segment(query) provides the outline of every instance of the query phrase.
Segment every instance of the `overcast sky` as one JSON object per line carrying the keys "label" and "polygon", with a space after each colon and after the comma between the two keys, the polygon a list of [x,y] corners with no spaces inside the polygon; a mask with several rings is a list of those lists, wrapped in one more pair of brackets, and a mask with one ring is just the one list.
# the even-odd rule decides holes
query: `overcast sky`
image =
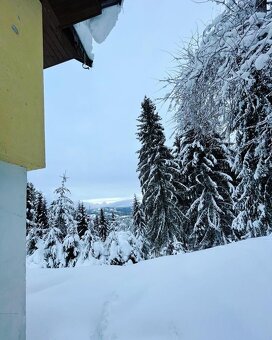
{"label": "overcast sky", "polygon": [[[145,94],[153,99],[163,96],[159,79],[163,79],[173,66],[171,53],[175,53],[178,49],[197,29],[201,30],[216,14],[218,9],[210,3],[187,0],[125,0],[123,8],[115,27],[103,44],[94,46],[94,62],[92,70],[84,70],[79,62],[73,61],[45,70],[44,74],[45,82],[46,159],[47,169],[33,171],[28,174],[29,180],[51,200],[53,191],[60,182],[60,175],[66,171],[69,178],[68,184],[74,200],[130,198],[135,193],[140,193],[136,170],[137,162],[136,151],[139,147],[136,137],[136,119],[140,112],[140,104]],[[157,108],[163,118],[167,136],[172,133],[171,116],[166,114],[166,108],[158,104]]]}

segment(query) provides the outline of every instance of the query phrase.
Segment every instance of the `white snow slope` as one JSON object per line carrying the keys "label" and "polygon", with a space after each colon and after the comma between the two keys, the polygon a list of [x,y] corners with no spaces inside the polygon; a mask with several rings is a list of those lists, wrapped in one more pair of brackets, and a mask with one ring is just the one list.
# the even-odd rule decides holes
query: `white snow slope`
{"label": "white snow slope", "polygon": [[90,266],[67,269],[29,269],[27,279],[27,340],[169,340],[173,339],[196,340],[272,340],[272,237],[247,240],[234,244],[188,254],[160,258],[125,267],[109,266]]}

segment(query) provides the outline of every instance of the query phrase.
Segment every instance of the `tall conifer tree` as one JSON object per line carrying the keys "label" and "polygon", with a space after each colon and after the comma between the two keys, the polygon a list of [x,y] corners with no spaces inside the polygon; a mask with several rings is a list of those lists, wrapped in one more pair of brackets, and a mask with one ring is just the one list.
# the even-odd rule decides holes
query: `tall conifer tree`
{"label": "tall conifer tree", "polygon": [[138,119],[138,138],[141,144],[139,152],[139,158],[138,169],[143,198],[143,206],[146,219],[147,233],[147,237],[154,252],[157,256],[162,252],[164,248],[168,248],[170,243],[176,238],[180,239],[182,234],[182,216],[178,204],[177,192],[173,180],[177,178],[176,174],[178,171],[177,165],[173,159],[169,149],[165,145],[165,138],[160,116],[156,111],[156,107],[149,98],[145,97],[142,103],[142,111]]}

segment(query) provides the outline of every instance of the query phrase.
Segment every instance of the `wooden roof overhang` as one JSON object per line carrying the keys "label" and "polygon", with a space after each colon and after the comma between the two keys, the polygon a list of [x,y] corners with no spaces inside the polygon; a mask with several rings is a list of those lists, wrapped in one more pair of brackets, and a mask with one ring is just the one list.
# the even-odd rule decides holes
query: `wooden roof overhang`
{"label": "wooden roof overhang", "polygon": [[40,0],[42,4],[43,14],[43,38],[44,60],[44,69],[64,62],[73,59],[75,59],[90,67],[92,66],[92,60],[87,55],[73,26],[73,25],[77,23],[99,15],[102,13],[102,9],[108,7],[122,3],[122,0]]}

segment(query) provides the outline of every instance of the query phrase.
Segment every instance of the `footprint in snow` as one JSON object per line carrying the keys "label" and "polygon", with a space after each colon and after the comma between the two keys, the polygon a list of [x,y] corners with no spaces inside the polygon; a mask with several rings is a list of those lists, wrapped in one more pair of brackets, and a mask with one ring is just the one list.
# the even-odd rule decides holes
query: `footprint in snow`
{"label": "footprint in snow", "polygon": [[117,340],[117,338],[116,334],[108,334],[111,332],[109,331],[110,319],[113,305],[119,297],[115,294],[112,294],[111,298],[103,304],[102,312],[97,325],[95,332],[91,335],[90,340]]}

